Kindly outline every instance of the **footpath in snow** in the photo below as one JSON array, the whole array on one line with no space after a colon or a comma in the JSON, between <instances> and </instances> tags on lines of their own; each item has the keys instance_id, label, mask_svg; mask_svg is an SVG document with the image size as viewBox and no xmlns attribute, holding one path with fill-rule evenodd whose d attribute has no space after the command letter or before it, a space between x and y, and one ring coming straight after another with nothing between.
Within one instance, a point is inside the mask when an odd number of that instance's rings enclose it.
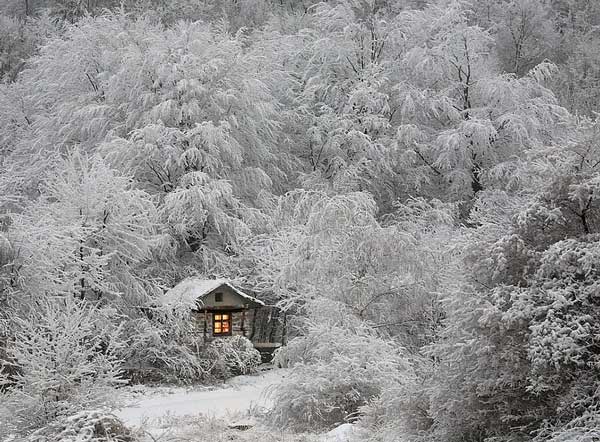
<instances>
[{"instance_id":1,"label":"footpath in snow","mask_svg":"<svg viewBox=\"0 0 600 442\"><path fill-rule=\"evenodd\" d=\"M163 386L155 390L149 388L139 396L131 399L131 403L115 414L129 427L152 426L152 422L168 416L172 418L201 415L220 418L238 415L246 415L250 409L265 409L271 407L271 400L267 392L268 388L282 382L285 377L286 369L275 369L254 375L240 376L231 379L222 386L212 389L199 390L194 388L177 387L165 389Z\"/></svg>"}]
</instances>

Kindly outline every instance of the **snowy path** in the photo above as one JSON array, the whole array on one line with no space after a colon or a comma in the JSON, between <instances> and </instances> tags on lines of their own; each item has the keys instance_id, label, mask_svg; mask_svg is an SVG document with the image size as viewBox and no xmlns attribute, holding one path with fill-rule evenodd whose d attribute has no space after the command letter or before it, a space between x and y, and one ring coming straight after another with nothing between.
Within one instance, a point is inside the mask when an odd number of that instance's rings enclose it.
<instances>
[{"instance_id":1,"label":"snowy path","mask_svg":"<svg viewBox=\"0 0 600 442\"><path fill-rule=\"evenodd\" d=\"M115 414L131 427L136 427L152 425L152 422L164 417L175 417L192 416L201 414L213 417L225 417L247 412L251 408L268 408L272 404L266 392L267 388L281 382L285 376L286 370L279 369L264 372L254 376L239 376L228 381L223 388L196 391L184 388L178 388L162 389L150 395L146 395L132 400L132 404L120 410Z\"/></svg>"}]
</instances>

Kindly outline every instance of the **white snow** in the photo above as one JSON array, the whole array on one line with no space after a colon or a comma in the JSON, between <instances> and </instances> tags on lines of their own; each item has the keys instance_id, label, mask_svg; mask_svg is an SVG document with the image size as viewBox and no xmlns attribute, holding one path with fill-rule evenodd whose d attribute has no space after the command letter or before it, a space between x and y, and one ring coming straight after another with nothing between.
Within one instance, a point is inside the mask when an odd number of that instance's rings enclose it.
<instances>
[{"instance_id":1,"label":"white snow","mask_svg":"<svg viewBox=\"0 0 600 442\"><path fill-rule=\"evenodd\" d=\"M127 425L131 427L151 427L159 422L161 418L170 418L201 415L222 418L243 415L247 415L251 409L268 409L272 404L266 389L280 383L285 378L286 368L263 372L257 375L241 376L231 379L220 388L209 390L205 388L200 390L180 387L166 390L162 388L154 392L150 389L141 397L134 399L135 402L115 413Z\"/></svg>"},{"instance_id":2,"label":"white snow","mask_svg":"<svg viewBox=\"0 0 600 442\"><path fill-rule=\"evenodd\" d=\"M322 442L349 442L355 440L360 440L359 436L360 430L354 425L349 423L345 423L335 428L322 436Z\"/></svg>"},{"instance_id":3,"label":"white snow","mask_svg":"<svg viewBox=\"0 0 600 442\"><path fill-rule=\"evenodd\" d=\"M273 369L256 375L238 376L215 388L200 386L190 388L178 387L169 388L164 386L154 387L140 386L127 389L125 395L133 402L115 414L129 427L135 431L140 429L151 438L146 440L178 441L188 433L192 435L199 430L194 423L194 418L203 417L221 419L225 422L225 428L239 428L241 432L247 427L254 427L259 431L271 431L261 428L260 422L255 420L253 411L264 411L273 405L269 392L285 380L288 369ZM363 430L352 424L345 423L324 434L316 434L301 440L319 442L354 442L366 439ZM288 440L283 432L280 440Z\"/></svg>"},{"instance_id":4,"label":"white snow","mask_svg":"<svg viewBox=\"0 0 600 442\"><path fill-rule=\"evenodd\" d=\"M171 305L177 303L181 303L195 305L196 301L220 287L225 285L242 297L257 304L264 306L263 302L247 294L233 286L227 279L204 279L196 277L188 277L166 292L161 299L163 305Z\"/></svg>"}]
</instances>

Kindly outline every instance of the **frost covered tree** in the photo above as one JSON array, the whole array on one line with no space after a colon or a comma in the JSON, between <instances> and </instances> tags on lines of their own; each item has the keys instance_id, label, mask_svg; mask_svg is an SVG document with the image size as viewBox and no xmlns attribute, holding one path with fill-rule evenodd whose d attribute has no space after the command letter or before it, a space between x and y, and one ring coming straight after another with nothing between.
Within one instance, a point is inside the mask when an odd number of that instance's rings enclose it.
<instances>
[{"instance_id":1,"label":"frost covered tree","mask_svg":"<svg viewBox=\"0 0 600 442\"><path fill-rule=\"evenodd\" d=\"M564 438L578 425L588 426L582 432L598 430L593 404L598 390L598 374L589 368L595 364L598 314L595 266L599 215L595 187L598 177L596 154L597 125L584 122L580 138L565 146L542 150L530 170L530 189L520 197L493 192L481 199L474 212L478 227L469 236L466 255L470 268L470 283L449 298L447 326L440 341L432 346L432 354L440 361L430 398L432 417L437 435L445 440L469 436L481 438L506 435L525 439L537 433L540 441L554 433L557 441L564 425Z\"/></svg>"},{"instance_id":2,"label":"frost covered tree","mask_svg":"<svg viewBox=\"0 0 600 442\"><path fill-rule=\"evenodd\" d=\"M382 225L376 216L376 206L372 197L364 193L355 193L333 196L320 192L298 190L272 201L265 210L272 215L266 219L268 230L263 234L255 236L247 245L245 259L250 259L252 272L246 276L258 290L274 294L283 309L297 313L316 299L327 299L344 306L360 319L399 338L403 344L413 350L433 340L441 315L436 293L455 261L449 247L449 238L454 233L452 208L438 202L431 205L419 199L398 207L395 215Z\"/></svg>"},{"instance_id":3,"label":"frost covered tree","mask_svg":"<svg viewBox=\"0 0 600 442\"><path fill-rule=\"evenodd\" d=\"M511 185L511 179L517 171L513 163L529 150L558 138L569 121L569 115L545 86L545 82L556 68L551 63L543 63L533 68L525 77L520 78L499 72L494 54L494 40L488 32L469 23L469 11L463 2L452 1L436 3L421 11L405 11L401 27L406 49L400 54L404 80L399 87L401 103L396 141L402 158L415 166L413 173L415 182L435 182L438 189L442 186L444 198L467 201L483 189Z\"/></svg>"},{"instance_id":4,"label":"frost covered tree","mask_svg":"<svg viewBox=\"0 0 600 442\"><path fill-rule=\"evenodd\" d=\"M394 199L397 191L390 183L394 172L390 169L388 150L393 131L390 120L394 112L391 100L393 82L388 76L389 70L387 48L393 43L390 37L394 23L392 16L387 16L390 8L380 1L350 1L324 2L308 8L303 23L307 27L295 35L300 41L300 48L292 47L293 53L289 64L300 81L295 90L294 102L298 107L299 114L305 117L304 126L297 128L301 136L296 142L294 152L305 163L300 178L303 186L317 190L330 189L334 192L342 192L367 190L376 194L378 202ZM295 20L290 26L298 26Z\"/></svg>"},{"instance_id":5,"label":"frost covered tree","mask_svg":"<svg viewBox=\"0 0 600 442\"><path fill-rule=\"evenodd\" d=\"M597 53L594 49L599 43L598 37L593 30L587 30L576 34L578 36L572 38L573 42L569 46L569 55L565 62L560 66L560 72L553 83L553 88L565 107L574 113L592 117L598 110L597 86L600 79L600 61Z\"/></svg>"},{"instance_id":6,"label":"frost covered tree","mask_svg":"<svg viewBox=\"0 0 600 442\"><path fill-rule=\"evenodd\" d=\"M154 199L144 191L134 189L131 178L120 174L109 167L98 157L89 158L78 151L59 163L61 173L45 182L40 189L41 196L22 212L11 214L12 222L6 235L15 251L15 259L10 268L15 286L24 293L34 297L62 294L87 299L94 299L120 297L124 291L132 297L134 288L141 284L136 281L135 266L151 258L151 251L157 238L156 229L156 209Z\"/></svg>"},{"instance_id":7,"label":"frost covered tree","mask_svg":"<svg viewBox=\"0 0 600 442\"><path fill-rule=\"evenodd\" d=\"M26 435L51 423L84 410L115 406L115 388L125 382L120 376L119 361L114 353L122 343L101 310L69 298L40 299L26 314L11 321L16 330L12 339L7 346L8 364L14 367L14 375L3 375L2 410L5 414L1 418L0 433L4 438L12 434Z\"/></svg>"},{"instance_id":8,"label":"frost covered tree","mask_svg":"<svg viewBox=\"0 0 600 442\"><path fill-rule=\"evenodd\" d=\"M24 69L27 61L30 57L37 53L40 46L57 33L59 26L51 20L48 14L42 14L36 17L24 19L0 12L0 82L11 83L15 81L19 72Z\"/></svg>"},{"instance_id":9,"label":"frost covered tree","mask_svg":"<svg viewBox=\"0 0 600 442\"><path fill-rule=\"evenodd\" d=\"M553 20L551 7L548 2L537 0L512 0L504 1L488 2L488 15L484 16L495 38L502 71L514 73L518 76L523 76L532 68L546 59L553 59L559 49L560 35L554 30L555 24ZM473 6L477 8L477 2L473 2ZM484 17L475 17L477 21Z\"/></svg>"},{"instance_id":10,"label":"frost covered tree","mask_svg":"<svg viewBox=\"0 0 600 442\"><path fill-rule=\"evenodd\" d=\"M226 254L235 249L240 236L245 235L244 217L246 206L251 205L261 191L280 185L284 181L282 169L288 162L285 152L278 151L279 123L278 104L262 77L271 67L263 62L257 51L246 49L243 32L232 36L225 29L201 23L180 23L170 30L151 18L132 20L122 15L109 15L82 20L62 37L44 47L33 68L23 73L19 83L26 87L24 101L33 108L30 124L6 159L14 176L21 177L25 186L35 187L47 169L40 158L38 173L33 173L31 146L47 151L64 150L78 144L83 152L102 154L114 167L133 174L138 186L157 196L164 230L184 249L201 254ZM111 45L111 51L104 51L105 44Z\"/></svg>"}]
</instances>

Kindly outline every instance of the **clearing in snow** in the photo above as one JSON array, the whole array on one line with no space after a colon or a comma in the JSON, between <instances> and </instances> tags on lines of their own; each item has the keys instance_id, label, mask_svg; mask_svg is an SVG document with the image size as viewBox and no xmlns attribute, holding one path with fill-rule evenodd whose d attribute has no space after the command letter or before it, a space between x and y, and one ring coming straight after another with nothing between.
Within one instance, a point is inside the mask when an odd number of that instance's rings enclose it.
<instances>
[{"instance_id":1,"label":"clearing in snow","mask_svg":"<svg viewBox=\"0 0 600 442\"><path fill-rule=\"evenodd\" d=\"M245 416L249 415L250 410L261 410L268 409L272 404L266 389L282 382L285 377L286 369L279 369L262 372L256 375L239 376L229 380L223 385L216 388L200 390L196 387L187 388L183 387L175 387L166 389L162 387L155 388L143 387L142 394L130 400L130 404L115 414L128 426L134 428L144 427L145 431L157 427L164 418L178 418L202 415L209 417L224 418ZM129 389L130 394L139 390Z\"/></svg>"}]
</instances>

